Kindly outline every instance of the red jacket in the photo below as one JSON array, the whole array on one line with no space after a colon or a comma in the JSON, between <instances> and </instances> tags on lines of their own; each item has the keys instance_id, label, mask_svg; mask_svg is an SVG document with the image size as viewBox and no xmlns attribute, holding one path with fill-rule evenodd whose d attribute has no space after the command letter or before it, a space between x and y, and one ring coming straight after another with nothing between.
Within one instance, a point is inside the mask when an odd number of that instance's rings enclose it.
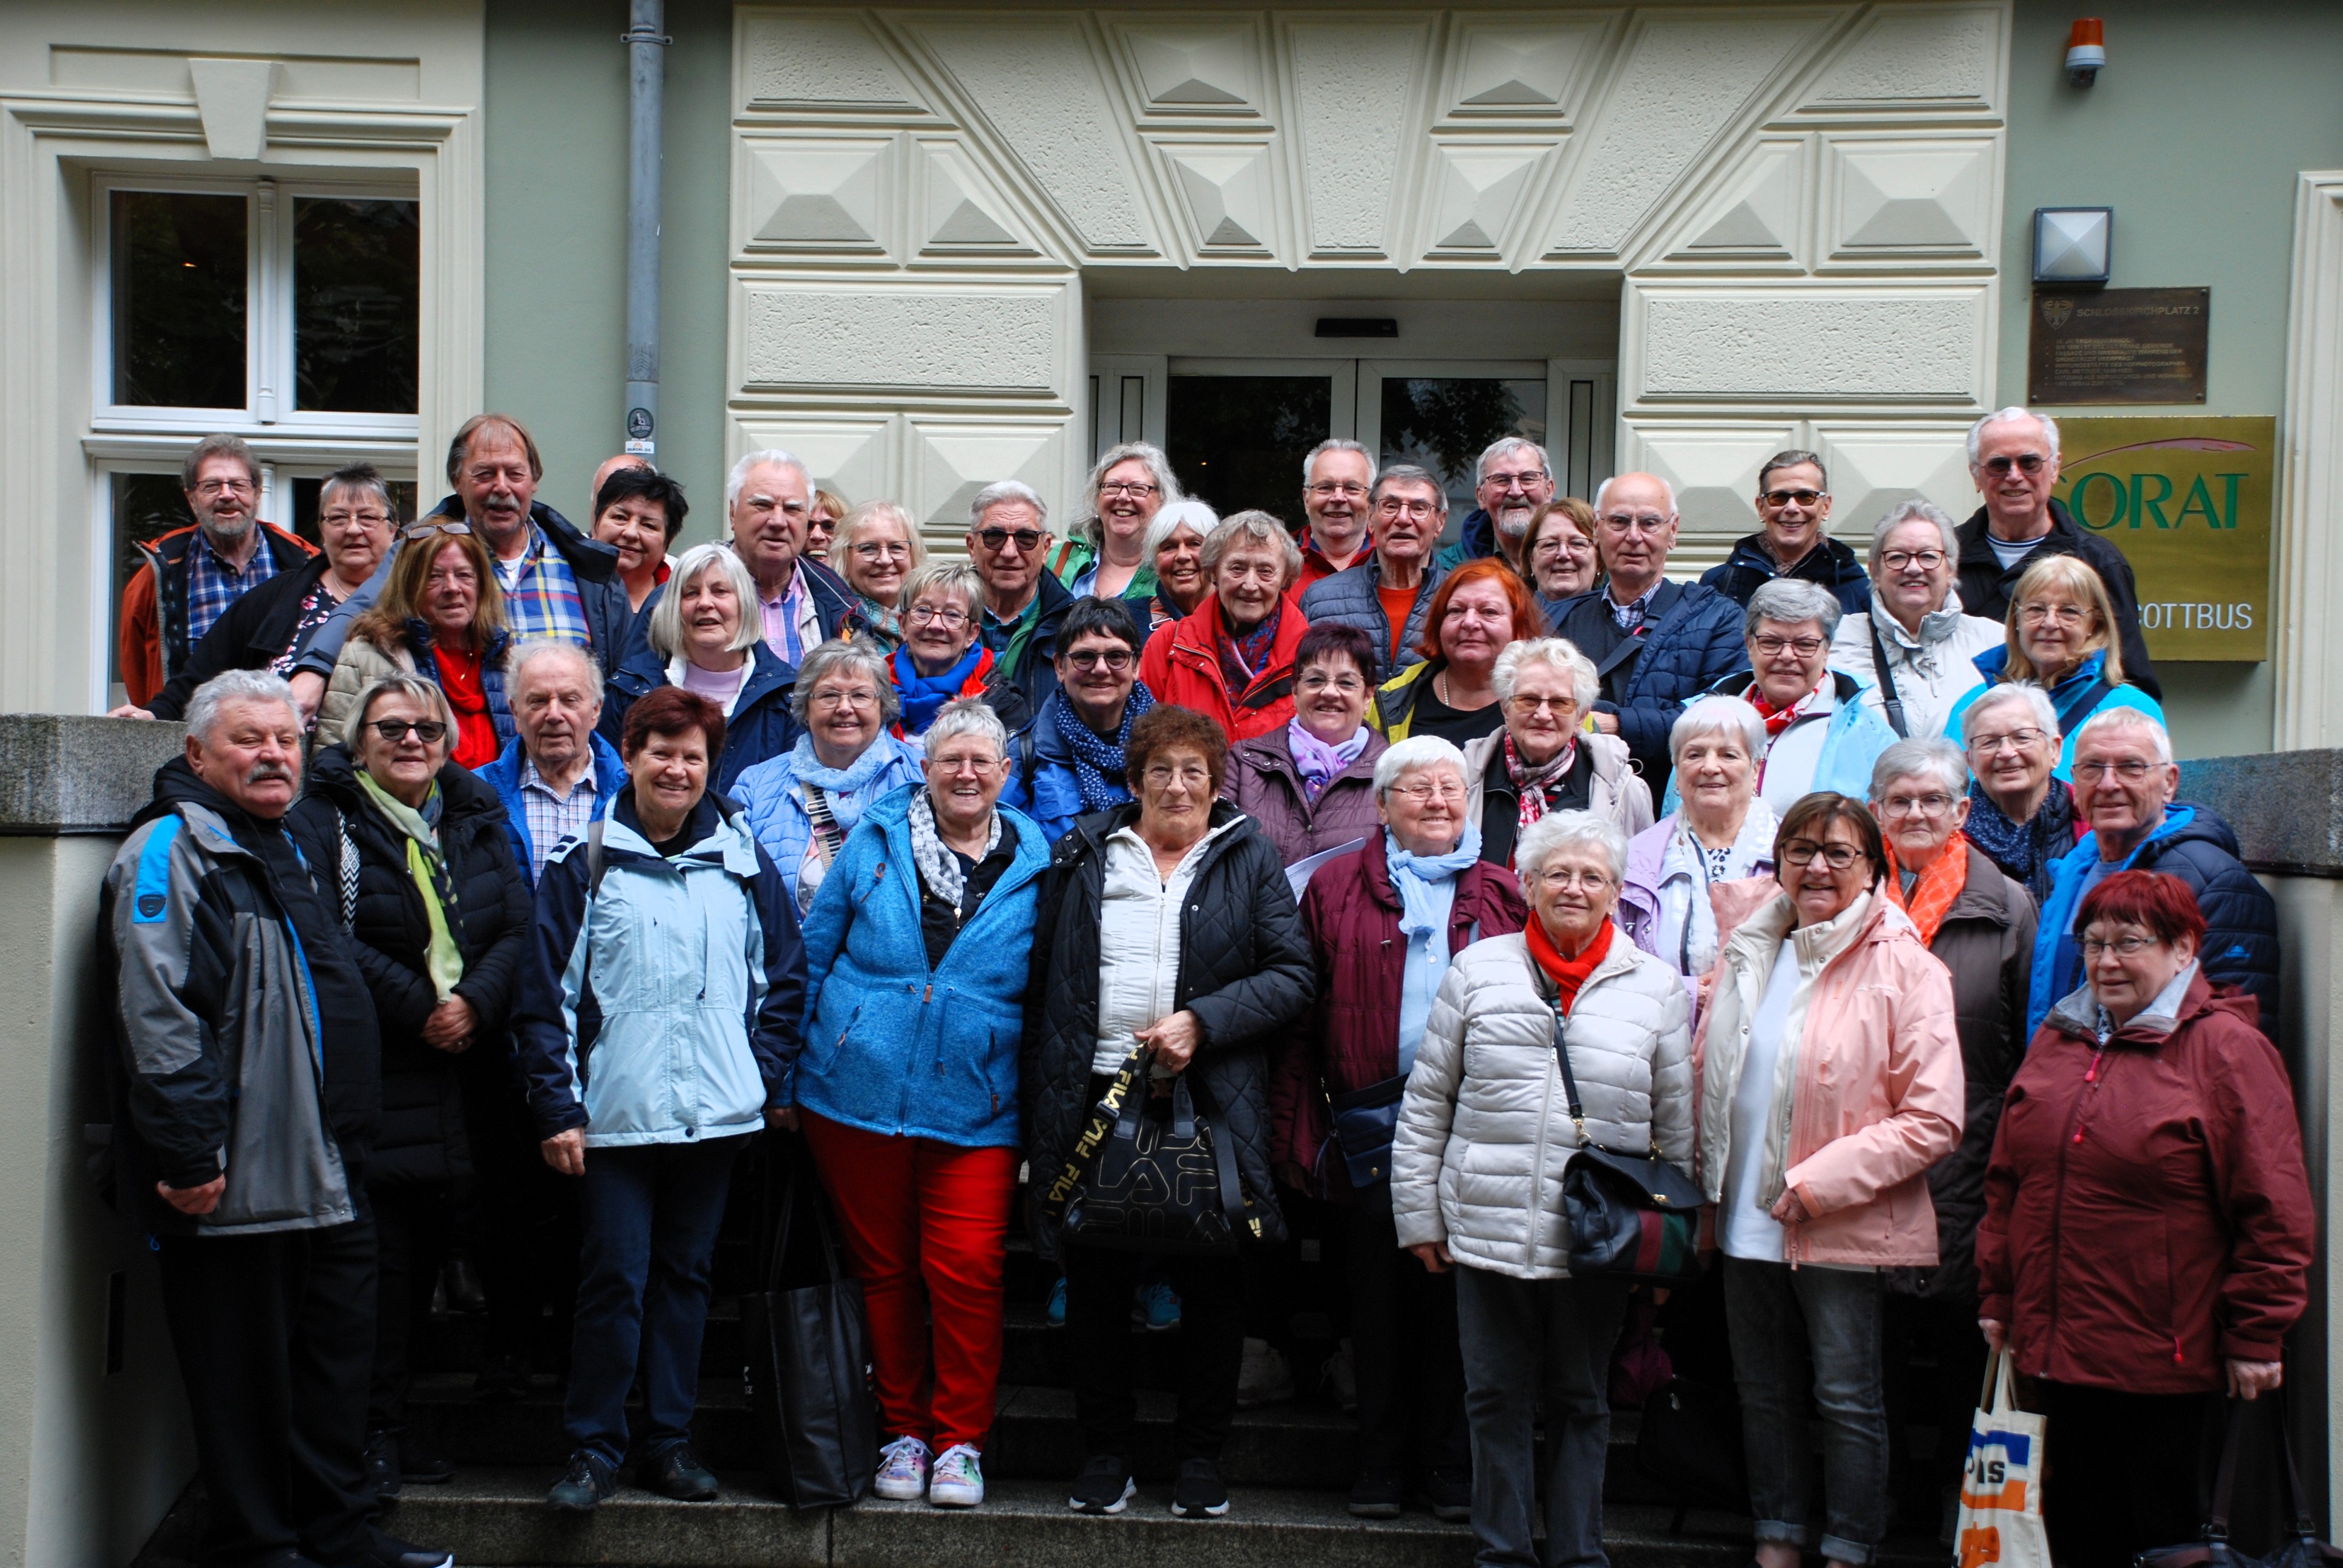
<instances>
[{"instance_id":1,"label":"red jacket","mask_svg":"<svg viewBox=\"0 0 2343 1568\"><path fill-rule=\"evenodd\" d=\"M1312 1190L1339 1200L1347 1198L1351 1189L1342 1161L1325 1150L1331 1129L1329 1097L1381 1083L1398 1075L1398 1038L1406 948L1399 939L1400 898L1390 881L1383 835L1379 829L1369 835L1363 849L1318 868L1302 901L1302 916L1316 970L1316 999L1307 1027L1279 1048L1272 1064L1272 1160L1310 1172ZM1449 921L1450 952L1455 954L1475 940L1522 931L1529 911L1512 871L1483 860L1460 872Z\"/></svg>"},{"instance_id":2,"label":"red jacket","mask_svg":"<svg viewBox=\"0 0 2343 1568\"><path fill-rule=\"evenodd\" d=\"M1222 623L1218 595L1208 594L1193 613L1152 632L1141 659L1140 678L1158 702L1186 707L1217 720L1233 744L1283 726L1293 716L1293 656L1308 624L1292 597L1283 598L1279 627L1266 667L1242 692L1232 694L1227 688L1217 652Z\"/></svg>"},{"instance_id":3,"label":"red jacket","mask_svg":"<svg viewBox=\"0 0 2343 1568\"><path fill-rule=\"evenodd\" d=\"M2189 1393L2222 1388L2225 1360L2278 1361L2284 1336L2304 1311L2316 1225L2291 1089L2278 1053L2256 1026L2257 1003L2227 989L2217 996L2200 972L2190 983L2168 1036L2136 1019L2101 1048L2089 1024L2067 1010L2083 992L2053 1008L2008 1091L1986 1177L1986 1211L1976 1238L1982 1317L2010 1324L2019 1371L2030 1375L2137 1393Z\"/></svg>"}]
</instances>

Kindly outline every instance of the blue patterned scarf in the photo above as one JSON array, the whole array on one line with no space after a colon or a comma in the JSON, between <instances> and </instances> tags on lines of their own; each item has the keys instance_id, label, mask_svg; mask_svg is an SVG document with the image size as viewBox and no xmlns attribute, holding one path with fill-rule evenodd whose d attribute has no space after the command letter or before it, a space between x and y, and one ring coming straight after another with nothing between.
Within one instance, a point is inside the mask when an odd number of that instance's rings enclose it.
<instances>
[{"instance_id":1,"label":"blue patterned scarf","mask_svg":"<svg viewBox=\"0 0 2343 1568\"><path fill-rule=\"evenodd\" d=\"M1970 788L1971 811L1963 829L1969 839L2009 877L2026 886L2040 904L2047 900L2056 862L2075 846L2073 799L2066 785L2053 778L2042 803L2029 821L2014 824L2002 813L1981 786L1973 780Z\"/></svg>"},{"instance_id":2,"label":"blue patterned scarf","mask_svg":"<svg viewBox=\"0 0 2343 1568\"><path fill-rule=\"evenodd\" d=\"M961 659L936 677L920 676L907 644L892 655L892 668L901 699L903 730L912 736L924 733L943 704L956 697L989 654L981 644L973 644Z\"/></svg>"},{"instance_id":3,"label":"blue patterned scarf","mask_svg":"<svg viewBox=\"0 0 2343 1568\"><path fill-rule=\"evenodd\" d=\"M1062 687L1054 689L1051 697L1057 729L1073 756L1075 779L1084 814L1127 803L1133 798L1127 787L1125 752L1133 722L1155 704L1146 686L1135 683L1124 708L1118 731L1111 741L1091 730L1076 713Z\"/></svg>"}]
</instances>

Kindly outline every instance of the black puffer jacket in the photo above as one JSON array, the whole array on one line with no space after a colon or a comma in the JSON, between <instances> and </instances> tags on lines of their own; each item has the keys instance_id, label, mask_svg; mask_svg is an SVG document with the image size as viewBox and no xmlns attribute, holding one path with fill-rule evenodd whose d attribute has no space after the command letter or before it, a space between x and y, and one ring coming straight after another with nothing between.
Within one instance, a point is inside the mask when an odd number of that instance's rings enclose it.
<instances>
[{"instance_id":1,"label":"black puffer jacket","mask_svg":"<svg viewBox=\"0 0 2343 1568\"><path fill-rule=\"evenodd\" d=\"M437 1001L425 962L429 933L426 907L408 869L406 838L369 802L347 749L338 745L321 749L313 762L307 791L287 819L325 901L339 919L343 906L342 832L345 824L358 863L352 948L373 997L381 1035L382 1117L367 1180L372 1187L448 1182L472 1173L464 1109L464 1081L511 1054L506 1031L530 927L530 899L509 849L502 802L491 788L451 761L437 776L443 804L438 833L455 892L452 930L462 950L465 969L455 992L473 1008L479 1028L468 1051L455 1055L424 1043L419 1033Z\"/></svg>"},{"instance_id":2,"label":"black puffer jacket","mask_svg":"<svg viewBox=\"0 0 2343 1568\"><path fill-rule=\"evenodd\" d=\"M1181 959L1173 1007L1196 1013L1203 1037L1190 1068L1230 1131L1245 1190L1264 1215L1265 1240L1284 1239L1271 1175L1272 1140L1267 1051L1282 1034L1302 1024L1313 998L1313 960L1277 849L1251 819L1222 801L1213 806L1212 823L1238 822L1206 848L1182 917ZM1081 817L1056 844L1040 898L1020 1081L1027 1155L1039 1191L1063 1164L1088 1109L1087 1091L1097 1038L1106 839L1140 817L1134 804ZM1055 1237L1045 1217L1036 1239L1053 1252Z\"/></svg>"}]
</instances>

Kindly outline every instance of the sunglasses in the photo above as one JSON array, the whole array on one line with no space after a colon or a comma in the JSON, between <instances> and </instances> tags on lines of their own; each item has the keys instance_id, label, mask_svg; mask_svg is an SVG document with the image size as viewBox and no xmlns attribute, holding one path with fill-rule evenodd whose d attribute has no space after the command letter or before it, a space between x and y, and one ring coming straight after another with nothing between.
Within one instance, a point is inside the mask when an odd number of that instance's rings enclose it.
<instances>
[{"instance_id":1,"label":"sunglasses","mask_svg":"<svg viewBox=\"0 0 2343 1568\"><path fill-rule=\"evenodd\" d=\"M2043 455L2026 453L2015 457L1998 456L1984 459L1980 466L1988 472L1997 477L2006 477L2014 467L2028 476L2039 471L2047 460Z\"/></svg>"},{"instance_id":2,"label":"sunglasses","mask_svg":"<svg viewBox=\"0 0 2343 1568\"><path fill-rule=\"evenodd\" d=\"M1017 551L1021 554L1036 549L1045 536L1042 532L1033 529L1009 530L998 528L988 528L979 532L976 537L988 550L998 552L1007 544L1013 543Z\"/></svg>"},{"instance_id":3,"label":"sunglasses","mask_svg":"<svg viewBox=\"0 0 2343 1568\"><path fill-rule=\"evenodd\" d=\"M447 728L443 722L436 720L406 720L387 719L371 722L368 726L386 742L397 744L411 730L425 746L436 744L445 737Z\"/></svg>"}]
</instances>

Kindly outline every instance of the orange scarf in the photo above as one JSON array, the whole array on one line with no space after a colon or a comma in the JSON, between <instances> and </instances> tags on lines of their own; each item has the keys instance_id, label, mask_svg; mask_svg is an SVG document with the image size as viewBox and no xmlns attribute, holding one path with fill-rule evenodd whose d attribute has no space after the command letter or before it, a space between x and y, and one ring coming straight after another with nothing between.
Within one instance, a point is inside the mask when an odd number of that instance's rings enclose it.
<instances>
[{"instance_id":1,"label":"orange scarf","mask_svg":"<svg viewBox=\"0 0 2343 1568\"><path fill-rule=\"evenodd\" d=\"M1608 951L1614 930L1608 919L1585 948L1576 958L1564 958L1544 930L1543 920L1533 912L1525 930L1529 952L1536 965L1559 987L1558 1009L1566 1017L1579 991Z\"/></svg>"},{"instance_id":2,"label":"orange scarf","mask_svg":"<svg viewBox=\"0 0 2343 1568\"><path fill-rule=\"evenodd\" d=\"M1892 842L1887 845L1888 874L1885 884L1888 897L1911 918L1926 944L1932 944L1952 904L1965 889L1967 874L1967 841L1964 833L1956 829L1934 862L1919 874L1908 903L1903 891L1901 875Z\"/></svg>"}]
</instances>

